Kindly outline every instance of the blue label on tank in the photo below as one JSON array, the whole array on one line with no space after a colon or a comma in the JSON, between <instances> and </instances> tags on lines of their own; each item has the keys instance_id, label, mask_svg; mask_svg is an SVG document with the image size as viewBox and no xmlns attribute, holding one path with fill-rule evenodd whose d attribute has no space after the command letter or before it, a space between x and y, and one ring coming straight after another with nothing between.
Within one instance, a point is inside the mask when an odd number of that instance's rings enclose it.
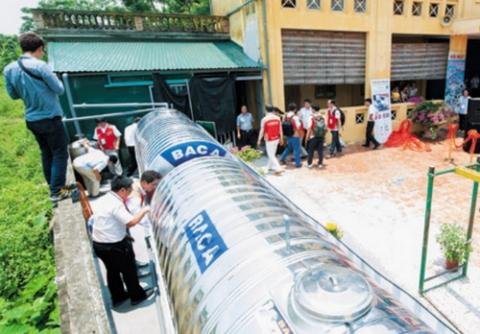
<instances>
[{"instance_id":1,"label":"blue label on tank","mask_svg":"<svg viewBox=\"0 0 480 334\"><path fill-rule=\"evenodd\" d=\"M202 211L187 223L184 228L188 239L196 258L197 263L202 273L203 273L228 249L212 222L206 211Z\"/></svg>"},{"instance_id":2,"label":"blue label on tank","mask_svg":"<svg viewBox=\"0 0 480 334\"><path fill-rule=\"evenodd\" d=\"M161 156L166 160L172 165L176 167L181 164L194 158L205 156L225 156L226 151L223 147L210 142L202 141L191 141L191 142L179 144L172 147L162 153Z\"/></svg>"}]
</instances>

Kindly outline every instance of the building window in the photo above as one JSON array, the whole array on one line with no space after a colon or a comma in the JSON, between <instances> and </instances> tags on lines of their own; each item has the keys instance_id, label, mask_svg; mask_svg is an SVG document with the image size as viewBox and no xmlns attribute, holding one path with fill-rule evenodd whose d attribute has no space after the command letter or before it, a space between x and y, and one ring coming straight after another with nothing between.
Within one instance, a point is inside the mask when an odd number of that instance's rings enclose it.
<instances>
[{"instance_id":1,"label":"building window","mask_svg":"<svg viewBox=\"0 0 480 334\"><path fill-rule=\"evenodd\" d=\"M366 12L367 4L367 0L355 0L354 3L354 11L358 13L364 13Z\"/></svg>"},{"instance_id":2,"label":"building window","mask_svg":"<svg viewBox=\"0 0 480 334\"><path fill-rule=\"evenodd\" d=\"M331 0L331 7L332 11L343 11L344 7L344 0Z\"/></svg>"},{"instance_id":3,"label":"building window","mask_svg":"<svg viewBox=\"0 0 480 334\"><path fill-rule=\"evenodd\" d=\"M422 10L422 3L420 2L413 2L412 9L412 15L415 16L421 16Z\"/></svg>"},{"instance_id":4,"label":"building window","mask_svg":"<svg viewBox=\"0 0 480 334\"><path fill-rule=\"evenodd\" d=\"M437 17L438 15L439 8L439 4L437 3L431 3L430 5L429 12L429 16L432 17Z\"/></svg>"},{"instance_id":5,"label":"building window","mask_svg":"<svg viewBox=\"0 0 480 334\"><path fill-rule=\"evenodd\" d=\"M310 9L320 9L320 0L307 0L307 8Z\"/></svg>"},{"instance_id":6,"label":"building window","mask_svg":"<svg viewBox=\"0 0 480 334\"><path fill-rule=\"evenodd\" d=\"M315 88L315 98L318 99L326 98L327 99L334 99L336 95L336 86L334 85L316 85Z\"/></svg>"},{"instance_id":7,"label":"building window","mask_svg":"<svg viewBox=\"0 0 480 334\"><path fill-rule=\"evenodd\" d=\"M453 18L455 14L455 5L451 4L447 4L445 10L445 16L451 18Z\"/></svg>"},{"instance_id":8,"label":"building window","mask_svg":"<svg viewBox=\"0 0 480 334\"><path fill-rule=\"evenodd\" d=\"M402 0L395 0L394 3L394 7L393 9L394 15L403 15L404 7L404 1Z\"/></svg>"},{"instance_id":9,"label":"building window","mask_svg":"<svg viewBox=\"0 0 480 334\"><path fill-rule=\"evenodd\" d=\"M296 0L281 0L282 6L282 7L287 8L296 8Z\"/></svg>"}]
</instances>

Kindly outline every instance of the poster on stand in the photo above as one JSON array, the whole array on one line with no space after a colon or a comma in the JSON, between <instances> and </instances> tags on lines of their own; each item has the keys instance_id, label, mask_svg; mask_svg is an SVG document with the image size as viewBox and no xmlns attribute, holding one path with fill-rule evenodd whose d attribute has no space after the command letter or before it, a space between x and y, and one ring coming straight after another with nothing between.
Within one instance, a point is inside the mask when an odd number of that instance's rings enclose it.
<instances>
[{"instance_id":1,"label":"poster on stand","mask_svg":"<svg viewBox=\"0 0 480 334\"><path fill-rule=\"evenodd\" d=\"M448 57L447 74L446 84L445 99L445 103L453 109L456 110L458 109L458 104L459 98L462 94L465 87L464 83L465 69L465 55L451 52Z\"/></svg>"},{"instance_id":2,"label":"poster on stand","mask_svg":"<svg viewBox=\"0 0 480 334\"><path fill-rule=\"evenodd\" d=\"M382 144L386 142L390 135L392 131L391 109L390 86L390 79L382 79L380 80L372 80L371 83L372 98L372 102L376 110L376 113L374 117L375 121L374 132L374 136L377 141Z\"/></svg>"}]
</instances>

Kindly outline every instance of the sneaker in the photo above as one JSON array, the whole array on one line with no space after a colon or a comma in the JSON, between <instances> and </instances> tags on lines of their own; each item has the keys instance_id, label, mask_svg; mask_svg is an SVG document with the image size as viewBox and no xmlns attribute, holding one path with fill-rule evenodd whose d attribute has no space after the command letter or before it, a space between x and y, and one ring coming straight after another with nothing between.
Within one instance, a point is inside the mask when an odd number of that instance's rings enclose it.
<instances>
[{"instance_id":1,"label":"sneaker","mask_svg":"<svg viewBox=\"0 0 480 334\"><path fill-rule=\"evenodd\" d=\"M68 190L73 190L77 188L77 187L75 183L71 183L71 184L66 185L62 188Z\"/></svg>"},{"instance_id":2,"label":"sneaker","mask_svg":"<svg viewBox=\"0 0 480 334\"><path fill-rule=\"evenodd\" d=\"M307 166L310 170L313 166L313 164L308 164Z\"/></svg>"},{"instance_id":3,"label":"sneaker","mask_svg":"<svg viewBox=\"0 0 480 334\"><path fill-rule=\"evenodd\" d=\"M61 201L70 197L72 192L71 190L63 189L63 188L57 193L53 194L50 196L50 200L54 203Z\"/></svg>"},{"instance_id":4,"label":"sneaker","mask_svg":"<svg viewBox=\"0 0 480 334\"><path fill-rule=\"evenodd\" d=\"M325 167L325 165L323 164L319 164L318 167L319 168L321 169Z\"/></svg>"},{"instance_id":5,"label":"sneaker","mask_svg":"<svg viewBox=\"0 0 480 334\"><path fill-rule=\"evenodd\" d=\"M136 300L131 300L131 305L134 306L139 304L146 300L155 293L155 292L154 288L150 287L152 288L147 288L145 291L145 296L143 298Z\"/></svg>"},{"instance_id":6,"label":"sneaker","mask_svg":"<svg viewBox=\"0 0 480 334\"><path fill-rule=\"evenodd\" d=\"M378 144L376 145L375 145L373 149L375 150L379 148L377 147L381 146Z\"/></svg>"},{"instance_id":7,"label":"sneaker","mask_svg":"<svg viewBox=\"0 0 480 334\"><path fill-rule=\"evenodd\" d=\"M371 145L364 144L360 146L364 147L369 147Z\"/></svg>"}]
</instances>

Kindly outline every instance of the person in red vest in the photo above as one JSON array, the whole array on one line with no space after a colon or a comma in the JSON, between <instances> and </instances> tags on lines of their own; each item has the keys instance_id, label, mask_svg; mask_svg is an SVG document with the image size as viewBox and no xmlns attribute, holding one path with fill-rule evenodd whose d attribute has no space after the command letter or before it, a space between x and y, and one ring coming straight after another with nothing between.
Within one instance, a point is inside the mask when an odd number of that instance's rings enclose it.
<instances>
[{"instance_id":1,"label":"person in red vest","mask_svg":"<svg viewBox=\"0 0 480 334\"><path fill-rule=\"evenodd\" d=\"M94 131L93 139L97 141L97 147L101 150L108 155L113 155L117 157L117 162L113 165L109 167L110 172L115 175L120 176L123 172L119 157L119 148L121 133L116 126L108 123L104 118L99 118L101 119L97 119L97 125Z\"/></svg>"},{"instance_id":2,"label":"person in red vest","mask_svg":"<svg viewBox=\"0 0 480 334\"><path fill-rule=\"evenodd\" d=\"M341 155L342 151L342 147L339 136L339 131L342 125L341 122L341 114L336 105L334 100L328 100L327 126L331 133L332 137L332 141L330 147L330 156L328 157L333 157L337 154Z\"/></svg>"},{"instance_id":3,"label":"person in red vest","mask_svg":"<svg viewBox=\"0 0 480 334\"><path fill-rule=\"evenodd\" d=\"M279 116L275 115L275 108L271 106L266 106L267 115L261 120L261 126L257 144L258 147L261 143L262 137L265 141L266 150L268 159L267 171L273 170L276 175L281 174L282 170L278 161L276 157L276 153L278 146L278 144L283 145L283 133L281 124L281 120Z\"/></svg>"}]
</instances>

